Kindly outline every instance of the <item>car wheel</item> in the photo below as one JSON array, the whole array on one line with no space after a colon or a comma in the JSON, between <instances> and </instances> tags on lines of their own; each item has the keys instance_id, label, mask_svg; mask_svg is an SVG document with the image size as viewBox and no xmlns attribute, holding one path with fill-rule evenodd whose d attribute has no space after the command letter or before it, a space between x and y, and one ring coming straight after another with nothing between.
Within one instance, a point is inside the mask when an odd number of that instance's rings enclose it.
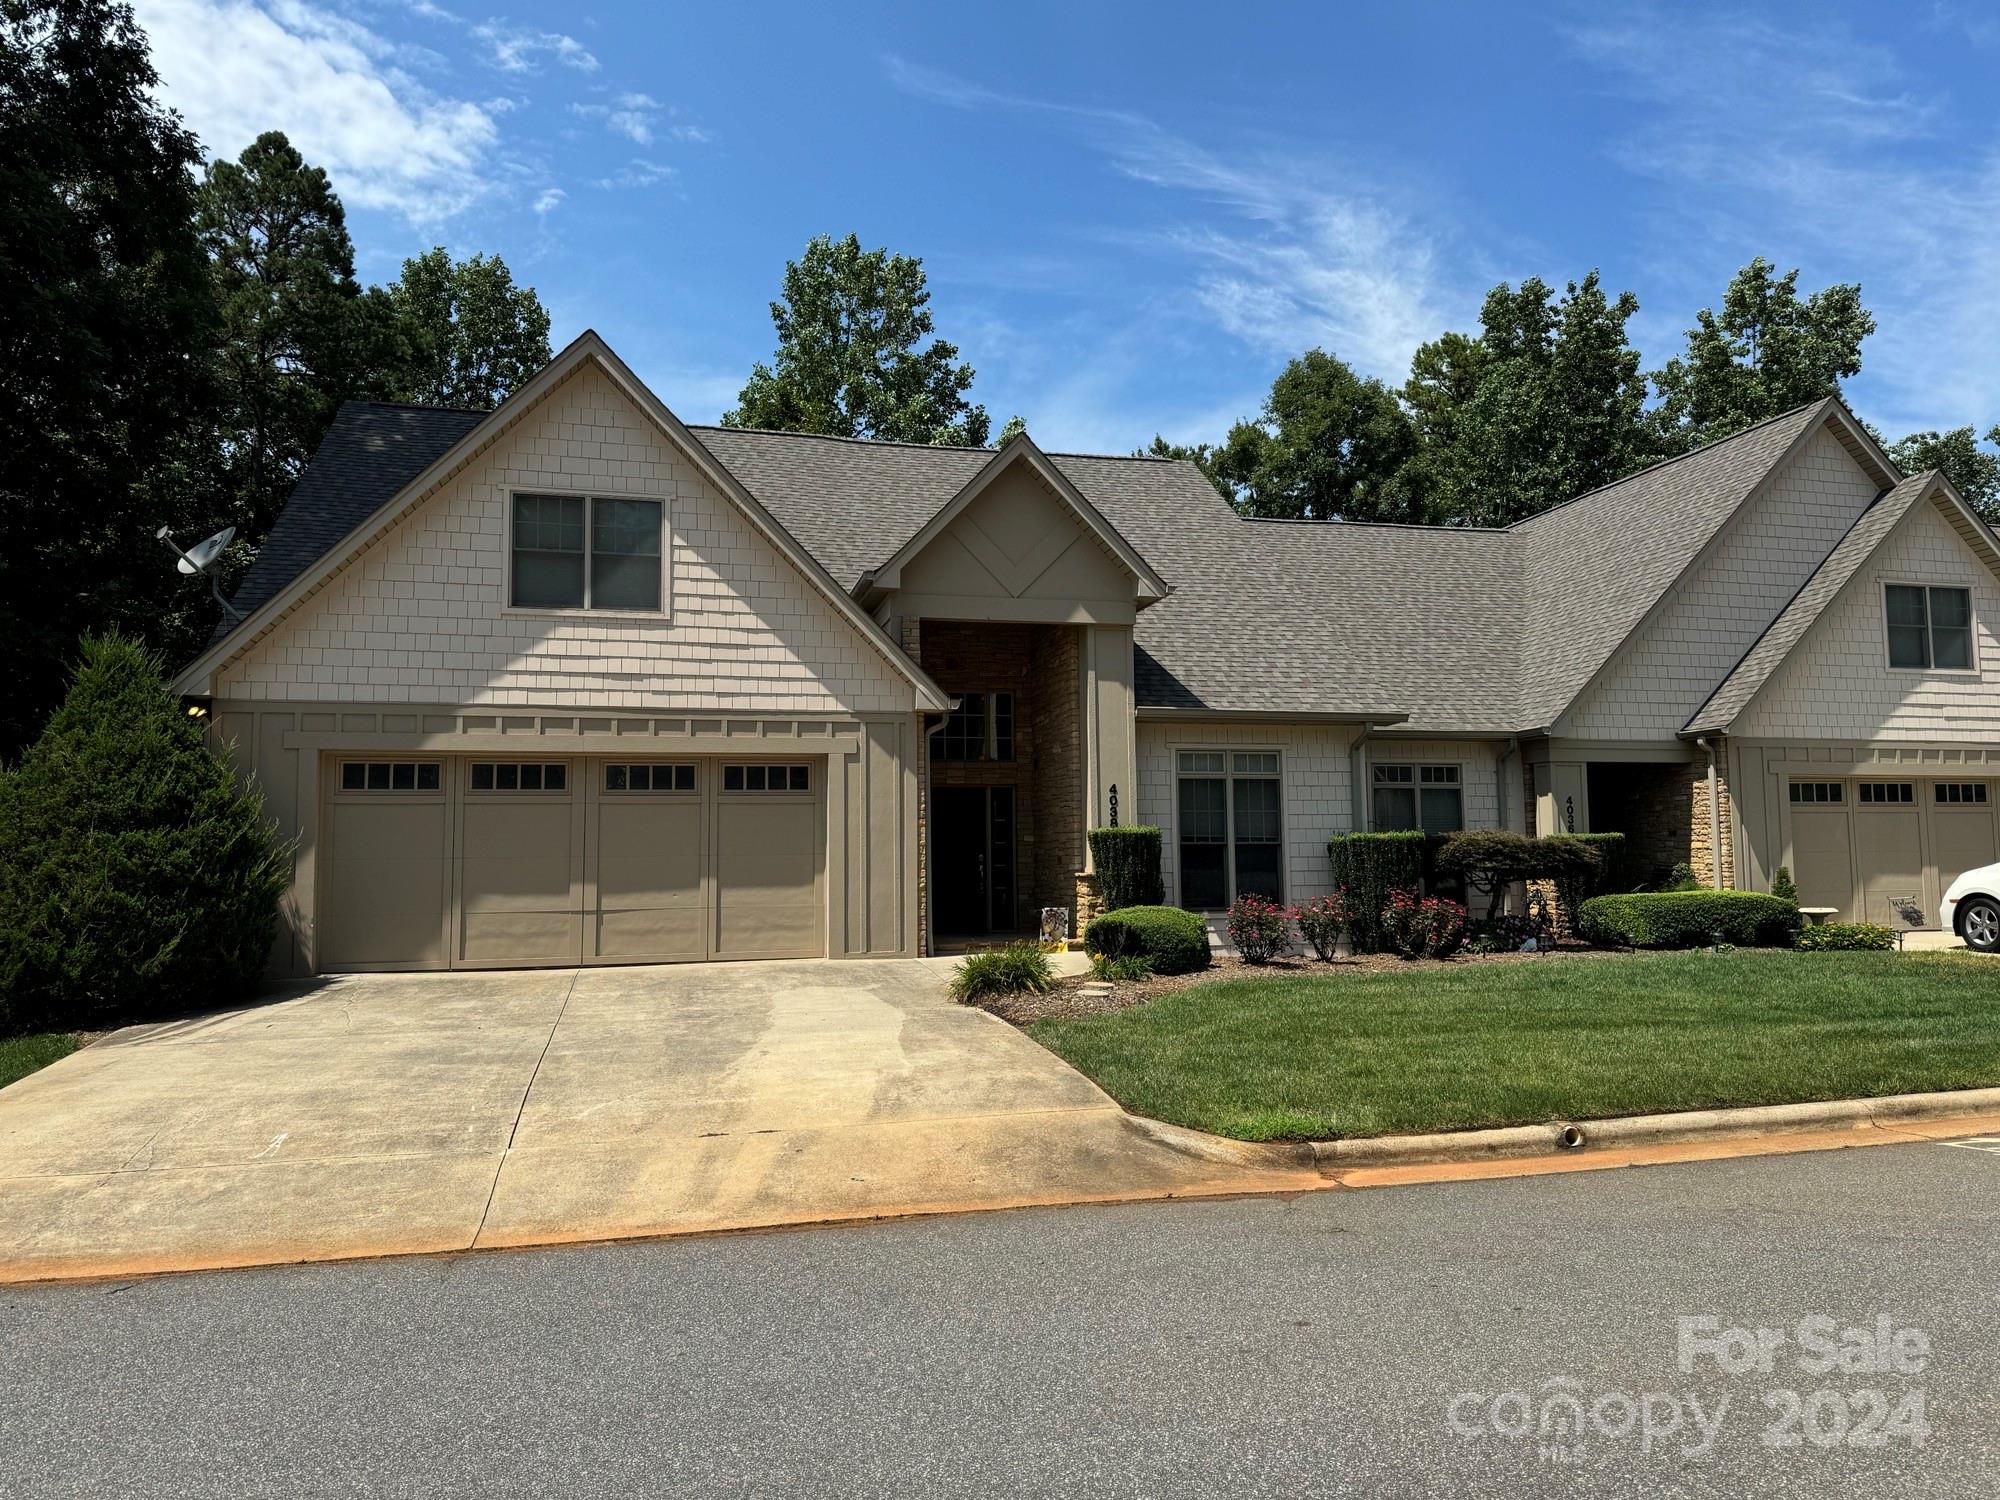
<instances>
[{"instance_id":1,"label":"car wheel","mask_svg":"<svg viewBox=\"0 0 2000 1500\"><path fill-rule=\"evenodd\" d=\"M1989 953L2000 949L2000 905L1991 898L1981 896L1966 902L1961 909L1960 929L1968 948L1978 952Z\"/></svg>"}]
</instances>

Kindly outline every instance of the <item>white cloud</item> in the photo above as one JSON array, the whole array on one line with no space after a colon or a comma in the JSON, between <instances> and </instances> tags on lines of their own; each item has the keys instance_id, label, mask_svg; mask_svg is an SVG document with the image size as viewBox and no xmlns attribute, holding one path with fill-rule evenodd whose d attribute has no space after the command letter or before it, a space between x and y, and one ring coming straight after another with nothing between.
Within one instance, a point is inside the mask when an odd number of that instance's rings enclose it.
<instances>
[{"instance_id":1,"label":"white cloud","mask_svg":"<svg viewBox=\"0 0 2000 1500\"><path fill-rule=\"evenodd\" d=\"M1369 373L1400 380L1415 348L1472 305L1443 283L1436 232L1383 205L1362 186L1295 152L1247 150L1231 156L1212 151L1135 112L1072 105L1005 93L892 56L884 62L890 82L907 94L958 110L1002 110L1037 118L1080 137L1126 177L1224 209L1228 215L1127 243L1176 255L1191 263L1191 292L1216 324L1257 349L1289 357L1317 343Z\"/></svg>"},{"instance_id":2,"label":"white cloud","mask_svg":"<svg viewBox=\"0 0 2000 1500\"><path fill-rule=\"evenodd\" d=\"M1929 88L1888 48L1859 41L1832 23L1781 30L1755 20L1698 18L1676 9L1635 11L1573 32L1569 41L1631 104L1632 126L1609 147L1618 162L1664 189L1654 206L1657 238L1672 247L1671 267L1697 270L1704 283L1676 287L1688 301L1673 323L1685 328L1696 305L1714 305L1731 270L1760 253L1786 267L1800 264L1802 289L1858 280L1879 330L1863 347L1864 369L1850 392L1859 407L1894 437L1916 428L1991 423L2000 413L2000 249L1991 228L2000 218L2000 138L1987 115L1954 122L1948 97Z\"/></svg>"},{"instance_id":3,"label":"white cloud","mask_svg":"<svg viewBox=\"0 0 2000 1500\"><path fill-rule=\"evenodd\" d=\"M622 92L608 102L580 102L571 104L570 111L577 116L602 121L608 130L638 145L649 146L660 138L683 144L704 144L713 139L706 130L688 123L667 123L662 116L675 113L651 95L641 92Z\"/></svg>"},{"instance_id":4,"label":"white cloud","mask_svg":"<svg viewBox=\"0 0 2000 1500\"><path fill-rule=\"evenodd\" d=\"M558 187L548 187L541 191L533 201L532 210L537 216L546 216L557 208L565 199L567 195L564 190Z\"/></svg>"},{"instance_id":5,"label":"white cloud","mask_svg":"<svg viewBox=\"0 0 2000 1500\"><path fill-rule=\"evenodd\" d=\"M566 34L536 30L496 18L473 27L473 35L487 46L490 65L508 73L536 72L546 59L581 72L595 72L599 65L595 56L576 39Z\"/></svg>"},{"instance_id":6,"label":"white cloud","mask_svg":"<svg viewBox=\"0 0 2000 1500\"><path fill-rule=\"evenodd\" d=\"M404 71L408 52L364 26L297 0L136 0L136 14L149 36L165 102L181 112L211 154L233 156L264 130L282 129L308 159L326 168L345 200L360 206L395 211L420 224L432 224L469 206L485 189L485 170L499 135L491 107L430 91Z\"/></svg>"},{"instance_id":7,"label":"white cloud","mask_svg":"<svg viewBox=\"0 0 2000 1500\"><path fill-rule=\"evenodd\" d=\"M671 180L678 175L674 167L635 157L616 172L595 181L599 188L609 190L649 188Z\"/></svg>"}]
</instances>

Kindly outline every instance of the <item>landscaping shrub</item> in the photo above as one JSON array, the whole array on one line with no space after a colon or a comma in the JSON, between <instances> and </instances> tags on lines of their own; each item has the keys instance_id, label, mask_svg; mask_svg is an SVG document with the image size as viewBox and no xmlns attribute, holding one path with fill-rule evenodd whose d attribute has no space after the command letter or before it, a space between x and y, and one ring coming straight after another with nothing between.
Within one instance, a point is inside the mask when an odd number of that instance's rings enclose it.
<instances>
[{"instance_id":1,"label":"landscaping shrub","mask_svg":"<svg viewBox=\"0 0 2000 1500\"><path fill-rule=\"evenodd\" d=\"M1463 945L1467 919L1466 908L1445 898L1421 897L1412 890L1398 890L1391 893L1382 910L1381 922L1384 938L1390 950L1407 960L1421 957L1442 958L1458 952Z\"/></svg>"},{"instance_id":2,"label":"landscaping shrub","mask_svg":"<svg viewBox=\"0 0 2000 1500\"><path fill-rule=\"evenodd\" d=\"M1789 867L1781 865L1775 871L1771 887L1771 894L1779 898L1796 902L1798 898L1798 891Z\"/></svg>"},{"instance_id":3,"label":"landscaping shrub","mask_svg":"<svg viewBox=\"0 0 2000 1500\"><path fill-rule=\"evenodd\" d=\"M1335 957L1339 940L1348 923L1344 893L1336 892L1313 900L1295 911L1295 920L1302 936L1321 961L1330 961Z\"/></svg>"},{"instance_id":4,"label":"landscaping shrub","mask_svg":"<svg viewBox=\"0 0 2000 1500\"><path fill-rule=\"evenodd\" d=\"M1626 854L1624 834L1619 832L1548 835L1542 842L1571 844L1595 850L1597 857L1596 869L1579 868L1552 876L1556 892L1557 917L1567 930L1575 931L1581 903L1597 895L1620 888L1625 877Z\"/></svg>"},{"instance_id":5,"label":"landscaping shrub","mask_svg":"<svg viewBox=\"0 0 2000 1500\"><path fill-rule=\"evenodd\" d=\"M1675 863L1671 868L1662 890L1666 892L1689 892L1703 889L1701 882L1697 880L1691 864L1684 861Z\"/></svg>"},{"instance_id":6,"label":"landscaping shrub","mask_svg":"<svg viewBox=\"0 0 2000 1500\"><path fill-rule=\"evenodd\" d=\"M1098 980L1117 982L1136 982L1149 977L1152 972L1150 963L1141 955L1108 955L1099 953L1090 956L1091 974Z\"/></svg>"},{"instance_id":7,"label":"landscaping shrub","mask_svg":"<svg viewBox=\"0 0 2000 1500\"><path fill-rule=\"evenodd\" d=\"M1767 894L1730 890L1696 890L1603 895L1584 902L1579 912L1579 936L1596 944L1651 948L1693 948L1716 942L1745 946L1791 945L1800 922L1797 905Z\"/></svg>"},{"instance_id":8,"label":"landscaping shrub","mask_svg":"<svg viewBox=\"0 0 2000 1500\"><path fill-rule=\"evenodd\" d=\"M1289 908L1261 896L1245 894L1230 907L1227 922L1228 936L1245 963L1259 965L1289 950L1291 946L1290 923L1294 914Z\"/></svg>"},{"instance_id":9,"label":"landscaping shrub","mask_svg":"<svg viewBox=\"0 0 2000 1500\"><path fill-rule=\"evenodd\" d=\"M1090 921L1083 938L1088 952L1115 957L1136 956L1145 958L1155 973L1163 975L1186 973L1210 966L1211 958L1206 927L1200 915L1177 908L1162 906L1138 906L1103 914Z\"/></svg>"},{"instance_id":10,"label":"landscaping shrub","mask_svg":"<svg viewBox=\"0 0 2000 1500\"><path fill-rule=\"evenodd\" d=\"M1342 834L1328 842L1333 885L1345 893L1349 941L1357 954L1385 951L1380 915L1392 891L1421 889L1425 872L1427 839L1420 831Z\"/></svg>"},{"instance_id":11,"label":"landscaping shrub","mask_svg":"<svg viewBox=\"0 0 2000 1500\"><path fill-rule=\"evenodd\" d=\"M88 1029L238 1002L253 991L263 970L291 872L290 849L273 835L256 792L243 786L168 690L156 659L132 641L115 636L84 641L80 666L67 697L16 769L0 784L0 1029Z\"/></svg>"},{"instance_id":12,"label":"landscaping shrub","mask_svg":"<svg viewBox=\"0 0 2000 1500\"><path fill-rule=\"evenodd\" d=\"M1505 887L1517 881L1549 880L1586 894L1595 894L1601 880L1608 840L1623 840L1621 835L1558 835L1534 838L1507 829L1462 831L1445 838L1437 856L1437 868L1462 875L1469 886L1494 902Z\"/></svg>"},{"instance_id":13,"label":"landscaping shrub","mask_svg":"<svg viewBox=\"0 0 2000 1500\"><path fill-rule=\"evenodd\" d=\"M1472 926L1467 942L1468 951L1480 954L1514 953L1522 951L1531 939L1539 952L1553 946L1553 931L1546 906L1536 901L1527 914L1496 913Z\"/></svg>"},{"instance_id":14,"label":"landscaping shrub","mask_svg":"<svg viewBox=\"0 0 2000 1500\"><path fill-rule=\"evenodd\" d=\"M993 995L1021 993L1045 993L1054 987L1054 979L1047 955L1036 942L1013 943L1002 949L971 954L954 970L950 988L953 996L963 1002L972 1002Z\"/></svg>"},{"instance_id":15,"label":"landscaping shrub","mask_svg":"<svg viewBox=\"0 0 2000 1500\"><path fill-rule=\"evenodd\" d=\"M1087 834L1103 911L1161 904L1165 900L1162 873L1162 836L1160 828L1140 825L1092 828Z\"/></svg>"},{"instance_id":16,"label":"landscaping shrub","mask_svg":"<svg viewBox=\"0 0 2000 1500\"><path fill-rule=\"evenodd\" d=\"M1833 951L1882 951L1895 949L1897 945L1896 935L1890 928L1870 923L1830 923L1803 926L1798 935L1796 945L1802 951L1814 952Z\"/></svg>"}]
</instances>

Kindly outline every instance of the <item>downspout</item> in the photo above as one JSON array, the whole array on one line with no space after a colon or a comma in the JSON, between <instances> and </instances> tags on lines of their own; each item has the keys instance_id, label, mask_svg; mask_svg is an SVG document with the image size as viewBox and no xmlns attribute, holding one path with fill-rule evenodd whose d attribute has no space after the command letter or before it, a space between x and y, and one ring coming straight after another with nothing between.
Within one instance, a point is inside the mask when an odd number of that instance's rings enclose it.
<instances>
[{"instance_id":1,"label":"downspout","mask_svg":"<svg viewBox=\"0 0 2000 1500\"><path fill-rule=\"evenodd\" d=\"M1366 747L1377 725L1369 722L1362 722L1360 732L1350 746L1350 768L1352 832L1368 832L1366 790L1363 775Z\"/></svg>"},{"instance_id":2,"label":"downspout","mask_svg":"<svg viewBox=\"0 0 2000 1500\"><path fill-rule=\"evenodd\" d=\"M1706 752L1708 761L1707 776L1707 793L1711 867L1711 887L1720 891L1722 886L1718 776L1716 748L1706 736L1696 738L1696 744Z\"/></svg>"}]
</instances>

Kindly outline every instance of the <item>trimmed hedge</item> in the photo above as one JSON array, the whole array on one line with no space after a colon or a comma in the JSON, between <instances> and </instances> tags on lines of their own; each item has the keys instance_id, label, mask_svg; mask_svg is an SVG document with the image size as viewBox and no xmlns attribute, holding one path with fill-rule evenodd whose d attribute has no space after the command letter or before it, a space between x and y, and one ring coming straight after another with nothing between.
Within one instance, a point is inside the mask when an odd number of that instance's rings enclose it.
<instances>
[{"instance_id":1,"label":"trimmed hedge","mask_svg":"<svg viewBox=\"0 0 2000 1500\"><path fill-rule=\"evenodd\" d=\"M1897 948L1896 935L1890 928L1870 923L1829 923L1804 926L1799 932L1796 945L1802 951L1887 951Z\"/></svg>"},{"instance_id":2,"label":"trimmed hedge","mask_svg":"<svg viewBox=\"0 0 2000 1500\"><path fill-rule=\"evenodd\" d=\"M1185 973L1208 967L1211 960L1206 924L1199 915L1171 906L1137 906L1099 915L1088 924L1084 936L1086 951L1111 957L1136 956L1146 959L1155 973L1163 975Z\"/></svg>"},{"instance_id":3,"label":"trimmed hedge","mask_svg":"<svg viewBox=\"0 0 2000 1500\"><path fill-rule=\"evenodd\" d=\"M1561 920L1571 931L1577 928L1581 905L1592 897L1619 889L1624 883L1626 835L1621 832L1545 835L1547 842L1563 841L1591 849L1597 856L1597 868L1593 871L1583 870L1555 877L1556 905Z\"/></svg>"},{"instance_id":4,"label":"trimmed hedge","mask_svg":"<svg viewBox=\"0 0 2000 1500\"><path fill-rule=\"evenodd\" d=\"M1385 952L1386 942L1381 915L1391 893L1398 890L1420 890L1427 874L1429 838L1419 831L1353 833L1334 837L1328 845L1333 887L1343 893L1348 919L1348 937L1355 953Z\"/></svg>"},{"instance_id":5,"label":"trimmed hedge","mask_svg":"<svg viewBox=\"0 0 2000 1500\"><path fill-rule=\"evenodd\" d=\"M1090 828L1087 835L1103 911L1159 905L1165 900L1162 873L1162 834L1160 828L1141 825Z\"/></svg>"},{"instance_id":6,"label":"trimmed hedge","mask_svg":"<svg viewBox=\"0 0 2000 1500\"><path fill-rule=\"evenodd\" d=\"M1799 929L1800 918L1797 905L1764 893L1730 890L1701 890L1684 892L1647 892L1598 896L1582 903L1578 913L1578 932L1585 940L1602 945L1650 948L1694 948L1717 941L1738 946L1791 946Z\"/></svg>"}]
</instances>

